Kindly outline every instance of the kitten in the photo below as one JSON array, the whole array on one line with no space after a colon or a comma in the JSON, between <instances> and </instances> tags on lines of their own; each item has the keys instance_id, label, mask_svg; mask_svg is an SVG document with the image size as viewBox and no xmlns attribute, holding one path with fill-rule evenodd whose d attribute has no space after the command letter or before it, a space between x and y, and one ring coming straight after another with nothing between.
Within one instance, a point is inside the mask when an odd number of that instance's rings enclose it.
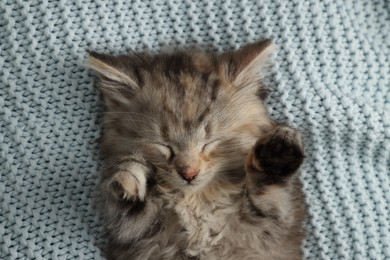
<instances>
[{"instance_id":1,"label":"kitten","mask_svg":"<svg viewBox=\"0 0 390 260\"><path fill-rule=\"evenodd\" d=\"M193 50L159 55L127 55L113 56L90 52L89 66L100 75L99 84L105 104L104 127L101 150L106 162L100 186L101 194L100 202L109 240L107 258L112 259L132 259L136 260L157 259L302 259L301 245L303 238L304 203L298 173L304 157L302 141L297 131L287 125L278 123L270 119L263 102L266 91L261 82L266 66L274 47L270 39L245 46L237 51L213 54Z\"/></svg>"}]
</instances>

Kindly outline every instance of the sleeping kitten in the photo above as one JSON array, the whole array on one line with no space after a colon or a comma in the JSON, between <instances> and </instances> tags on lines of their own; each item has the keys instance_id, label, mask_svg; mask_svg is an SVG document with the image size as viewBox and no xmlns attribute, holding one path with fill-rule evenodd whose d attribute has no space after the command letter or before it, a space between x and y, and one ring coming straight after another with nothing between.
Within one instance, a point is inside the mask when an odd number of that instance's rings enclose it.
<instances>
[{"instance_id":1,"label":"sleeping kitten","mask_svg":"<svg viewBox=\"0 0 390 260\"><path fill-rule=\"evenodd\" d=\"M293 128L270 119L264 106L265 88L261 83L266 65L274 48L270 40L249 44L237 51L215 54L193 51L156 55L130 55L112 56L90 52L89 66L100 75L99 86L102 92L106 109L101 149L106 162L100 187L102 195L100 201L109 239L107 255L109 259L129 259L134 260L159 259L287 259L302 259L301 245L303 238L304 201L297 173L304 159L301 137Z\"/></svg>"}]
</instances>

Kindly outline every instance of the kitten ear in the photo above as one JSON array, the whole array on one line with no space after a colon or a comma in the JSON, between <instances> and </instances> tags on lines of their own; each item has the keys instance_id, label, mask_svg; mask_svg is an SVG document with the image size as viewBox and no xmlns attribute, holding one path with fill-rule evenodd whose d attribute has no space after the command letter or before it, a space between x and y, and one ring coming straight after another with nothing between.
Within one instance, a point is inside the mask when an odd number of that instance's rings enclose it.
<instances>
[{"instance_id":1,"label":"kitten ear","mask_svg":"<svg viewBox=\"0 0 390 260\"><path fill-rule=\"evenodd\" d=\"M125 61L130 57L122 56L113 56L105 54L101 54L91 51L89 54L88 62L87 63L88 67L99 73L100 79L100 87L104 95L119 101L127 95L131 94L134 90L138 89L138 85L130 73L131 70L129 62Z\"/></svg>"},{"instance_id":2,"label":"kitten ear","mask_svg":"<svg viewBox=\"0 0 390 260\"><path fill-rule=\"evenodd\" d=\"M230 52L223 54L225 61L225 72L234 85L238 87L244 87L251 86L259 83L265 75L264 69L266 70L271 58L272 54L275 49L275 45L273 44L272 40L266 40L254 43L245 46L236 51Z\"/></svg>"}]
</instances>

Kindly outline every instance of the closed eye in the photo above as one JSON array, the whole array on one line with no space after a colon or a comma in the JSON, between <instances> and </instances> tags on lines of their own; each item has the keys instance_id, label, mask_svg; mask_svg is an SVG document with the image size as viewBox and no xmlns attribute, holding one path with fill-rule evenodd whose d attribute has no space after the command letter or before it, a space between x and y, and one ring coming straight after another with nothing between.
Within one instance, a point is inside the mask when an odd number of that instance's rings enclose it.
<instances>
[{"instance_id":1,"label":"closed eye","mask_svg":"<svg viewBox=\"0 0 390 260\"><path fill-rule=\"evenodd\" d=\"M166 144L156 143L154 143L155 147L168 159L170 159L174 157L175 155L174 151L172 147Z\"/></svg>"},{"instance_id":2,"label":"closed eye","mask_svg":"<svg viewBox=\"0 0 390 260\"><path fill-rule=\"evenodd\" d=\"M219 144L220 140L218 139L216 140L214 140L205 144L202 149L202 153L208 153L215 149L218 144Z\"/></svg>"}]
</instances>

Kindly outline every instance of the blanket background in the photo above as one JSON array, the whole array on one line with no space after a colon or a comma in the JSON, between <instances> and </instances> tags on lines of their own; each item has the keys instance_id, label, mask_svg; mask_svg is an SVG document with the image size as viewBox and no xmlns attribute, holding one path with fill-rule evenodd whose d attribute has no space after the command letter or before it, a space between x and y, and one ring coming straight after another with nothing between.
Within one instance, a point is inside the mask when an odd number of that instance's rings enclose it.
<instances>
[{"instance_id":1,"label":"blanket background","mask_svg":"<svg viewBox=\"0 0 390 260\"><path fill-rule=\"evenodd\" d=\"M306 259L390 259L390 6L387 0L356 0L294 1L274 0L211 1L169 0L164 1L42 0L38 1L0 0L0 259L101 259L99 247L104 242L100 223L93 206L100 162L96 141L100 133L100 99L93 87L94 78L84 66L87 49L110 52L147 49L155 51L171 46L211 45L220 50L232 49L260 38L272 37L278 46L274 71L268 82L273 91L268 103L273 117L293 124L304 132L308 156L302 177L309 207L308 236L304 246Z\"/></svg>"}]
</instances>

